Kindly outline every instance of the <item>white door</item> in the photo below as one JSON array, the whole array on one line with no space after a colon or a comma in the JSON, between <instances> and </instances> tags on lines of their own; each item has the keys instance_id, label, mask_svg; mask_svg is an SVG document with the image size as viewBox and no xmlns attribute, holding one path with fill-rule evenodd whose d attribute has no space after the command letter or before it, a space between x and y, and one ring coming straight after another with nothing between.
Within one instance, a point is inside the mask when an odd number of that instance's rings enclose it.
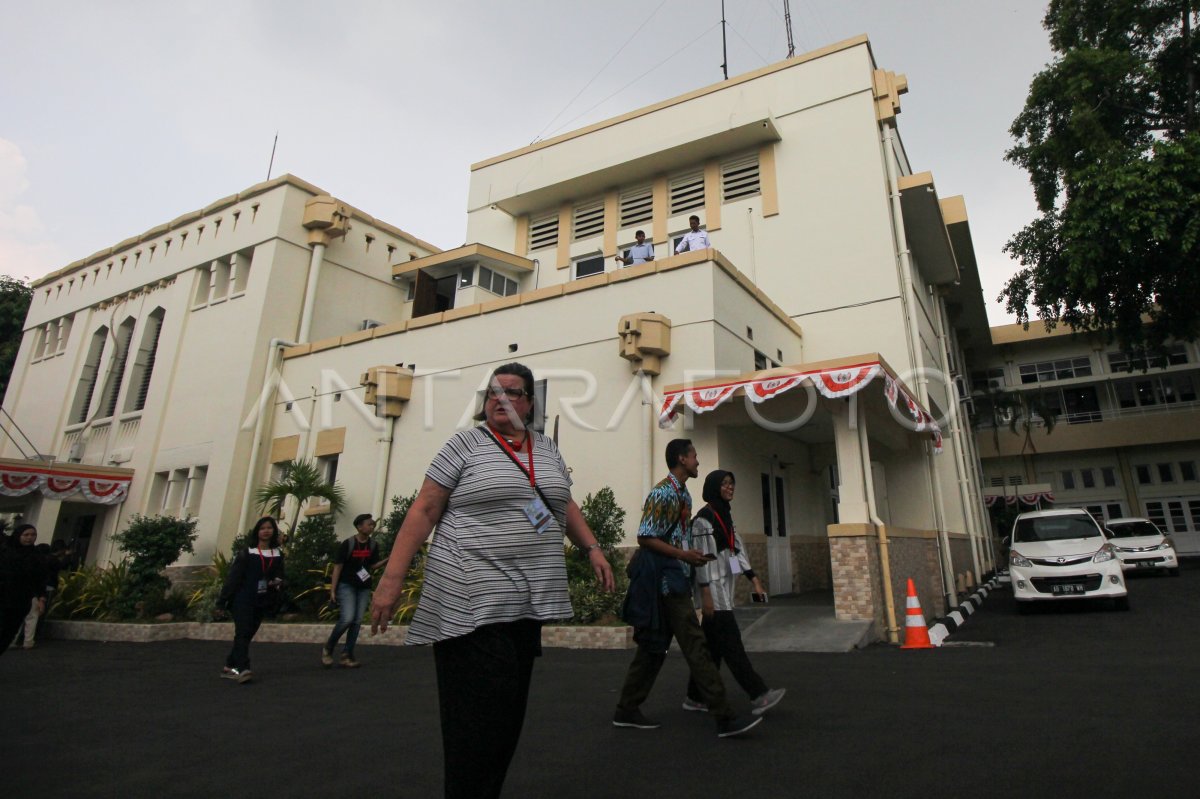
<instances>
[{"instance_id":1,"label":"white door","mask_svg":"<svg viewBox=\"0 0 1200 799\"><path fill-rule=\"evenodd\" d=\"M792 570L790 547L788 537L789 530L788 519L786 481L773 460L760 476L764 529L767 539L767 549L769 578L768 593L772 595L792 593Z\"/></svg>"},{"instance_id":2,"label":"white door","mask_svg":"<svg viewBox=\"0 0 1200 799\"><path fill-rule=\"evenodd\" d=\"M1200 496L1163 498L1143 501L1145 516L1153 522L1165 533L1170 534L1178 553L1185 555L1200 555Z\"/></svg>"}]
</instances>

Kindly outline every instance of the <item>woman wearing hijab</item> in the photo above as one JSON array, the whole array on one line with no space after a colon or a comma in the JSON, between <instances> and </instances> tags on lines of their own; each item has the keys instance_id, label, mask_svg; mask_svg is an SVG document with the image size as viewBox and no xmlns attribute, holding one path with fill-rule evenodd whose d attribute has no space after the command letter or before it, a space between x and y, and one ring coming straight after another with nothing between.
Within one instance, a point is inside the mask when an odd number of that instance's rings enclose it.
<instances>
[{"instance_id":1,"label":"woman wearing hijab","mask_svg":"<svg viewBox=\"0 0 1200 799\"><path fill-rule=\"evenodd\" d=\"M716 557L705 565L696 569L695 600L702 610L702 626L710 653L718 668L724 659L734 678L751 699L753 715L761 715L778 703L787 691L783 688L770 689L753 667L745 651L733 609L736 576L742 574L752 582L756 593L765 593L761 582L752 569L742 541L737 533L732 519L730 503L736 490L733 472L714 470L706 476L701 497L708 503L698 512L692 523L693 547ZM683 706L684 710L707 711L696 685L690 680Z\"/></svg>"},{"instance_id":2,"label":"woman wearing hijab","mask_svg":"<svg viewBox=\"0 0 1200 799\"><path fill-rule=\"evenodd\" d=\"M35 606L40 614L45 608L45 580L42 560L35 549L37 530L33 525L23 524L16 527L9 539L0 536L0 654L6 649L15 637L31 608Z\"/></svg>"}]
</instances>

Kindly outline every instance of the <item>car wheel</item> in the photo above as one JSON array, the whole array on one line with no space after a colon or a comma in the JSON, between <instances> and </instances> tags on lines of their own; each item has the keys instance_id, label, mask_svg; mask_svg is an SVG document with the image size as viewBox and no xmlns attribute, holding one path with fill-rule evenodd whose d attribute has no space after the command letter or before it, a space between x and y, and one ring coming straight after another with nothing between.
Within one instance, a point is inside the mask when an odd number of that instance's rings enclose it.
<instances>
[{"instance_id":1,"label":"car wheel","mask_svg":"<svg viewBox=\"0 0 1200 799\"><path fill-rule=\"evenodd\" d=\"M1116 611L1130 611L1130 606L1129 597L1127 596L1117 597L1113 599L1113 606Z\"/></svg>"}]
</instances>

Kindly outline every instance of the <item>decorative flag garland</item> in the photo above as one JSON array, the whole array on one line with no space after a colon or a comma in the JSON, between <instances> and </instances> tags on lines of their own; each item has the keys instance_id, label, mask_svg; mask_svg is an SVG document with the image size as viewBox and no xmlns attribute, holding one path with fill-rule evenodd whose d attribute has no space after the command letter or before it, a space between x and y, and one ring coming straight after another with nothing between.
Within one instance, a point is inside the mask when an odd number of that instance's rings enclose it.
<instances>
[{"instance_id":1,"label":"decorative flag garland","mask_svg":"<svg viewBox=\"0 0 1200 799\"><path fill-rule=\"evenodd\" d=\"M121 476L103 477L67 469L58 469L36 466L14 465L1 465L0 470L0 496L18 497L38 492L48 499L64 500L79 492L88 502L105 505L114 505L123 502L128 494L132 476Z\"/></svg>"},{"instance_id":2,"label":"decorative flag garland","mask_svg":"<svg viewBox=\"0 0 1200 799\"><path fill-rule=\"evenodd\" d=\"M1012 507L1019 502L1028 506L1036 506L1040 501L1055 502L1053 491L1026 494L1008 494L1002 495L988 494L983 497L985 505L990 508L1001 502Z\"/></svg>"},{"instance_id":3,"label":"decorative flag garland","mask_svg":"<svg viewBox=\"0 0 1200 799\"><path fill-rule=\"evenodd\" d=\"M696 413L704 413L715 409L732 398L738 389L742 389L745 397L756 405L807 383L812 385L824 396L830 399L849 396L861 390L880 374L884 376L884 394L893 411L901 400L914 423L916 432L930 430L936 453L942 453L943 441L940 426L876 361L833 369L818 370L779 377L755 378L700 388L679 390L667 393L659 412L659 427L668 428L678 416L678 406L682 403Z\"/></svg>"}]
</instances>

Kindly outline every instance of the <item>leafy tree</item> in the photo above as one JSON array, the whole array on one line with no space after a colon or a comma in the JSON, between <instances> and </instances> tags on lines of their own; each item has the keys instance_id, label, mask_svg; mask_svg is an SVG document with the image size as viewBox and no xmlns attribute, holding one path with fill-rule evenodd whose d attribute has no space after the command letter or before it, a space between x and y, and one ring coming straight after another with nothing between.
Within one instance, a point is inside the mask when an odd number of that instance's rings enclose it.
<instances>
[{"instance_id":1,"label":"leafy tree","mask_svg":"<svg viewBox=\"0 0 1200 799\"><path fill-rule=\"evenodd\" d=\"M588 494L580 506L584 518L613 569L617 591L605 594L600 590L590 563L580 550L572 544L567 545L566 557L568 588L577 623L590 623L601 621L616 621L627 586L623 554L616 548L624 538L625 511L617 504L613 490L606 485L594 494Z\"/></svg>"},{"instance_id":2,"label":"leafy tree","mask_svg":"<svg viewBox=\"0 0 1200 799\"><path fill-rule=\"evenodd\" d=\"M25 283L5 275L0 275L0 400L4 397L15 360L21 343L25 320L32 299L33 289Z\"/></svg>"},{"instance_id":3,"label":"leafy tree","mask_svg":"<svg viewBox=\"0 0 1200 799\"><path fill-rule=\"evenodd\" d=\"M979 426L988 426L992 427L994 446L998 453L1000 448L1000 429L1007 427L1011 434L1023 436L1021 454L1037 451L1033 439L1033 431L1041 425L1049 436L1058 421L1060 410L1046 401L1046 394L1034 391L1007 391L1000 389L993 389L986 393L975 391L975 423Z\"/></svg>"},{"instance_id":4,"label":"leafy tree","mask_svg":"<svg viewBox=\"0 0 1200 799\"><path fill-rule=\"evenodd\" d=\"M313 615L328 599L328 584L332 560L338 545L338 539L332 514L323 514L309 517L299 524L289 542L285 565L285 590L297 609Z\"/></svg>"},{"instance_id":5,"label":"leafy tree","mask_svg":"<svg viewBox=\"0 0 1200 799\"><path fill-rule=\"evenodd\" d=\"M170 582L162 572L178 560L183 552L192 553L197 533L195 520L181 519L168 516L146 516L134 514L125 530L113 536L114 542L129 556L128 579L125 585L123 615L133 615L137 611L160 602L170 587Z\"/></svg>"},{"instance_id":6,"label":"leafy tree","mask_svg":"<svg viewBox=\"0 0 1200 799\"><path fill-rule=\"evenodd\" d=\"M416 498L418 492L414 491L410 495L403 497L395 494L391 499L391 509L389 513L378 521L378 528L375 534L374 538L379 546L381 557L386 557L390 554L395 538Z\"/></svg>"},{"instance_id":7,"label":"leafy tree","mask_svg":"<svg viewBox=\"0 0 1200 799\"><path fill-rule=\"evenodd\" d=\"M1017 143L1006 156L1029 173L1041 216L1010 238L1005 249L1023 265L999 295L1019 320L1028 324L1031 304L1049 328L1062 322L1077 330L1098 330L1121 341L1131 351L1160 347L1168 338L1193 339L1200 328L1200 310L1194 302L1200 288L1200 138L1197 126L1197 41L1192 29L1200 19L1198 0L1051 0L1043 21L1056 59L1033 79L1024 109L1010 128Z\"/></svg>"},{"instance_id":8,"label":"leafy tree","mask_svg":"<svg viewBox=\"0 0 1200 799\"><path fill-rule=\"evenodd\" d=\"M312 460L286 461L281 477L260 487L256 494L256 500L260 509L265 510L278 520L286 502L291 497L297 501L288 530L295 531L301 508L308 499L315 497L328 501L331 517L336 516L345 505L345 491L335 482L331 483L325 479L317 465Z\"/></svg>"}]
</instances>

